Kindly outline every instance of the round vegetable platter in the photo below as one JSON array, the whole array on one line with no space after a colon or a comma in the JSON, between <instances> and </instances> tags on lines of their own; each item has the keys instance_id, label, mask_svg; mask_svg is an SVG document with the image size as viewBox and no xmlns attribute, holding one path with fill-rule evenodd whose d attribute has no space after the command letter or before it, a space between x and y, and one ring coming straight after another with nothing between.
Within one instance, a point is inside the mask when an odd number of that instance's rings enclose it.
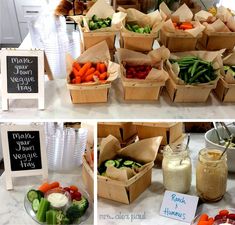
<instances>
[{"instance_id":1,"label":"round vegetable platter","mask_svg":"<svg viewBox=\"0 0 235 225\"><path fill-rule=\"evenodd\" d=\"M27 213L33 220L39 224L47 225L78 224L87 224L86 221L92 213L93 207L92 201L86 191L79 187L72 185L61 185L57 182L58 184L50 189L50 183L45 190L46 183L45 183L39 187L35 186L28 190L24 198L24 206ZM52 185L56 183L55 181ZM41 186L43 188L40 190Z\"/></svg>"}]
</instances>

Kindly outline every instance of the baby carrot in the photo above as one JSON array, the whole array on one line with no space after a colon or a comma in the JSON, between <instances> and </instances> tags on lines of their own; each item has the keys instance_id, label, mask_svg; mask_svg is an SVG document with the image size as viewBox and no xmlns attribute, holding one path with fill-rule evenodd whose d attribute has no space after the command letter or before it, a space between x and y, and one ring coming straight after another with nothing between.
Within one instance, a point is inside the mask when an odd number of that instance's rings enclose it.
<instances>
[{"instance_id":1,"label":"baby carrot","mask_svg":"<svg viewBox=\"0 0 235 225\"><path fill-rule=\"evenodd\" d=\"M199 221L208 221L208 215L206 214L202 214L200 217Z\"/></svg>"},{"instance_id":2,"label":"baby carrot","mask_svg":"<svg viewBox=\"0 0 235 225\"><path fill-rule=\"evenodd\" d=\"M91 68L92 64L91 62L86 62L88 63L85 63L79 71L79 75L81 76L86 75L84 74L88 71L87 70Z\"/></svg>"},{"instance_id":3,"label":"baby carrot","mask_svg":"<svg viewBox=\"0 0 235 225\"><path fill-rule=\"evenodd\" d=\"M49 185L50 189L52 189L56 188L60 186L59 182L54 182L50 184Z\"/></svg>"},{"instance_id":4,"label":"baby carrot","mask_svg":"<svg viewBox=\"0 0 235 225\"><path fill-rule=\"evenodd\" d=\"M74 67L79 71L81 68L80 64L78 62L74 62L73 64L73 68Z\"/></svg>"},{"instance_id":5,"label":"baby carrot","mask_svg":"<svg viewBox=\"0 0 235 225\"><path fill-rule=\"evenodd\" d=\"M94 73L96 69L93 67L90 68L90 70L89 68L85 74L85 76L86 76L90 75Z\"/></svg>"},{"instance_id":6,"label":"baby carrot","mask_svg":"<svg viewBox=\"0 0 235 225\"><path fill-rule=\"evenodd\" d=\"M194 27L191 25L182 24L181 26L180 24L180 29L186 29L184 30L188 29L192 29Z\"/></svg>"},{"instance_id":7,"label":"baby carrot","mask_svg":"<svg viewBox=\"0 0 235 225\"><path fill-rule=\"evenodd\" d=\"M93 74L92 74L90 75L89 75L85 77L85 81L88 82L93 81Z\"/></svg>"},{"instance_id":8,"label":"baby carrot","mask_svg":"<svg viewBox=\"0 0 235 225\"><path fill-rule=\"evenodd\" d=\"M44 193L46 193L50 188L50 187L49 183L45 182L47 183L43 183L38 189L40 191Z\"/></svg>"},{"instance_id":9,"label":"baby carrot","mask_svg":"<svg viewBox=\"0 0 235 225\"><path fill-rule=\"evenodd\" d=\"M100 63L99 68L99 72L102 73L107 72L107 68L105 64L104 63Z\"/></svg>"},{"instance_id":10,"label":"baby carrot","mask_svg":"<svg viewBox=\"0 0 235 225\"><path fill-rule=\"evenodd\" d=\"M107 72L103 72L105 73L100 74L99 79L101 80L105 80L107 77Z\"/></svg>"},{"instance_id":11,"label":"baby carrot","mask_svg":"<svg viewBox=\"0 0 235 225\"><path fill-rule=\"evenodd\" d=\"M81 78L82 77L78 76L75 78L75 84L77 84L81 83Z\"/></svg>"},{"instance_id":12,"label":"baby carrot","mask_svg":"<svg viewBox=\"0 0 235 225\"><path fill-rule=\"evenodd\" d=\"M210 225L210 222L208 221L199 221L197 225Z\"/></svg>"},{"instance_id":13,"label":"baby carrot","mask_svg":"<svg viewBox=\"0 0 235 225\"><path fill-rule=\"evenodd\" d=\"M99 71L100 69L100 63L97 63L96 66L96 71Z\"/></svg>"},{"instance_id":14,"label":"baby carrot","mask_svg":"<svg viewBox=\"0 0 235 225\"><path fill-rule=\"evenodd\" d=\"M94 77L95 76L99 77L100 76L100 72L96 70L94 73Z\"/></svg>"},{"instance_id":15,"label":"baby carrot","mask_svg":"<svg viewBox=\"0 0 235 225\"><path fill-rule=\"evenodd\" d=\"M209 225L213 225L214 221L214 219L213 218L209 218L208 223L209 221Z\"/></svg>"},{"instance_id":16,"label":"baby carrot","mask_svg":"<svg viewBox=\"0 0 235 225\"><path fill-rule=\"evenodd\" d=\"M74 66L72 70L75 77L79 76L79 72Z\"/></svg>"}]
</instances>

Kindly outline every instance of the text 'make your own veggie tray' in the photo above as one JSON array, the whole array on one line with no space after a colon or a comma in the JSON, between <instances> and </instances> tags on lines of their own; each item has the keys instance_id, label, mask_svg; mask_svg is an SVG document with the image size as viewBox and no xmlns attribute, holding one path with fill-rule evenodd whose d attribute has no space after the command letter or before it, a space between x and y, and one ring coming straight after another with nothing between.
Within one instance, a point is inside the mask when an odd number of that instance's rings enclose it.
<instances>
[{"instance_id":1,"label":"text 'make your own veggie tray'","mask_svg":"<svg viewBox=\"0 0 235 225\"><path fill-rule=\"evenodd\" d=\"M38 99L38 108L44 110L44 77L45 73L44 68L44 60L46 63L46 59L43 51L38 49L32 50L10 49L1 49L1 64L2 86L2 110L8 110L9 106L8 105L10 99ZM53 79L50 71L49 67L45 66L48 74L48 79Z\"/></svg>"},{"instance_id":2,"label":"text 'make your own veggie tray'","mask_svg":"<svg viewBox=\"0 0 235 225\"><path fill-rule=\"evenodd\" d=\"M13 188L12 177L24 177L29 176L42 175L43 179L48 179L48 173L47 156L45 146L45 142L44 131L43 126L32 124L30 125L1 125L1 132L2 146L5 166L6 180L6 185L8 190Z\"/></svg>"}]
</instances>

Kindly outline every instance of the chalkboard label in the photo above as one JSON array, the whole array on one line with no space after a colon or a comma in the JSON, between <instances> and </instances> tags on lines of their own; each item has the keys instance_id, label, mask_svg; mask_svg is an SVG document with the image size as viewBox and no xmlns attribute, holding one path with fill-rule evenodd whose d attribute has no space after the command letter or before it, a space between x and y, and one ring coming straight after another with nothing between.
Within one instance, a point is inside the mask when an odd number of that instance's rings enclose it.
<instances>
[{"instance_id":1,"label":"chalkboard label","mask_svg":"<svg viewBox=\"0 0 235 225\"><path fill-rule=\"evenodd\" d=\"M7 91L9 93L38 93L38 57L22 56L7 56Z\"/></svg>"},{"instance_id":2,"label":"chalkboard label","mask_svg":"<svg viewBox=\"0 0 235 225\"><path fill-rule=\"evenodd\" d=\"M10 159L11 169L12 171L31 170L42 169L41 153L40 149L40 135L39 131L8 131L8 139L9 147Z\"/></svg>"}]
</instances>

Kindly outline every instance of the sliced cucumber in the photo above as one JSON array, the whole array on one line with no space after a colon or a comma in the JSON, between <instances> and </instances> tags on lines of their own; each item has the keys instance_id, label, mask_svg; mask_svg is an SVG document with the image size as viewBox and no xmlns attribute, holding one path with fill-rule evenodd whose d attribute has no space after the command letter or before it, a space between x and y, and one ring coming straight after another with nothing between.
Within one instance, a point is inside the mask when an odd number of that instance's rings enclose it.
<instances>
[{"instance_id":1,"label":"sliced cucumber","mask_svg":"<svg viewBox=\"0 0 235 225\"><path fill-rule=\"evenodd\" d=\"M129 167L133 167L131 166L135 163L134 162L130 160L126 160L123 164L123 165Z\"/></svg>"},{"instance_id":2,"label":"sliced cucumber","mask_svg":"<svg viewBox=\"0 0 235 225\"><path fill-rule=\"evenodd\" d=\"M123 166L119 168L122 170L129 168L127 169L131 168L130 167Z\"/></svg>"},{"instance_id":3,"label":"sliced cucumber","mask_svg":"<svg viewBox=\"0 0 235 225\"><path fill-rule=\"evenodd\" d=\"M32 207L35 213L36 212L38 211L40 202L39 199L34 199L32 205Z\"/></svg>"},{"instance_id":4,"label":"sliced cucumber","mask_svg":"<svg viewBox=\"0 0 235 225\"><path fill-rule=\"evenodd\" d=\"M143 166L139 163L135 163L135 164L137 167L141 167Z\"/></svg>"},{"instance_id":5,"label":"sliced cucumber","mask_svg":"<svg viewBox=\"0 0 235 225\"><path fill-rule=\"evenodd\" d=\"M121 163L117 160L115 160L115 167L118 168L120 167Z\"/></svg>"},{"instance_id":6,"label":"sliced cucumber","mask_svg":"<svg viewBox=\"0 0 235 225\"><path fill-rule=\"evenodd\" d=\"M28 200L32 203L34 200L40 198L38 196L38 192L37 191L32 189L33 190L28 191L27 196Z\"/></svg>"},{"instance_id":7,"label":"sliced cucumber","mask_svg":"<svg viewBox=\"0 0 235 225\"><path fill-rule=\"evenodd\" d=\"M115 160L119 161L120 163L124 160L122 158L120 158Z\"/></svg>"},{"instance_id":8,"label":"sliced cucumber","mask_svg":"<svg viewBox=\"0 0 235 225\"><path fill-rule=\"evenodd\" d=\"M113 160L109 160L105 162L105 166L107 167L111 166L115 166L115 161Z\"/></svg>"}]
</instances>

